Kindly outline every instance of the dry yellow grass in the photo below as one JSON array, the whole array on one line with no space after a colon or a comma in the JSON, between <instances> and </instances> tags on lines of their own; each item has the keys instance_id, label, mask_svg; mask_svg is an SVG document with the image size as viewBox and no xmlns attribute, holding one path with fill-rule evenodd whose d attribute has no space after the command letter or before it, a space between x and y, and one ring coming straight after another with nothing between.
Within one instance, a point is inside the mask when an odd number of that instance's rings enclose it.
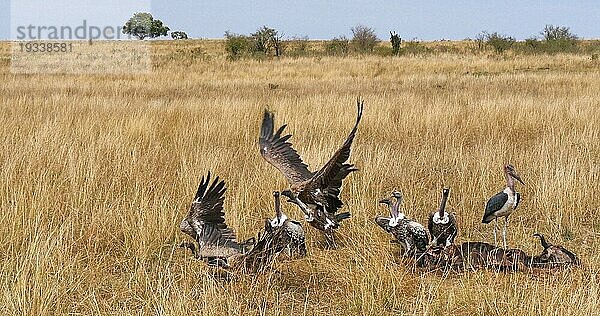
<instances>
[{"instance_id":1,"label":"dry yellow grass","mask_svg":"<svg viewBox=\"0 0 600 316\"><path fill-rule=\"evenodd\" d=\"M461 315L595 315L600 309L599 293L600 173L600 70L587 56L571 55L499 58L468 55L440 55L425 57L307 58L259 61L226 61L217 42L154 43L155 69L148 75L12 75L9 71L7 42L0 45L0 314L34 314L60 313L115 314L288 315L388 315L392 314ZM320 235L308 227L309 257L298 261L277 263L278 272L220 279L209 269L176 246L185 238L178 230L178 222L186 213L201 176L210 170L227 180L226 219L241 239L254 235L271 212L271 191L287 187L281 175L261 158L257 146L259 122L265 106L275 111L277 124L288 123L294 145L313 170L319 167L343 141L355 119L355 98L360 95L365 101L365 115L358 132L350 160L362 170L349 176L341 196L354 216L339 229L342 247L334 251L319 248ZM392 189L403 190L405 213L423 222L437 205L442 186L452 187L449 205L457 214L460 227L458 241L491 240L491 228L480 223L486 199L503 187L501 163L512 161L528 185L519 188L525 198L511 219L508 242L532 254L541 250L532 233L538 232L576 252L585 264L580 268L543 274L472 272L443 276L416 272L399 261L395 248L371 220L385 211L376 201ZM194 46L211 46L195 58L187 54ZM300 219L301 214L296 208L285 204L286 213Z\"/></svg>"}]
</instances>

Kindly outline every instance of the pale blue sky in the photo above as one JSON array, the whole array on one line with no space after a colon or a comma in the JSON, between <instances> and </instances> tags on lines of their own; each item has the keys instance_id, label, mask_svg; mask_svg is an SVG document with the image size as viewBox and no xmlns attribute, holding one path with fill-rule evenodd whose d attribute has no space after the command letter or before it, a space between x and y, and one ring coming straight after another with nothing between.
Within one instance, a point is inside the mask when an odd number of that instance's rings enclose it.
<instances>
[{"instance_id":1,"label":"pale blue sky","mask_svg":"<svg viewBox=\"0 0 600 316\"><path fill-rule=\"evenodd\" d=\"M390 30L395 30L405 39L415 38L424 40L473 38L476 34L484 30L503 33L521 39L537 35L546 24L569 26L574 33L585 38L600 38L600 1L594 0L577 1L555 0L506 0L502 1L470 0L437 1L433 0L407 1L386 1L382 0L366 1L340 1L309 0L301 1L277 0L252 1L230 0L211 1L193 0L115 0L95 1L73 0L0 0L0 39L15 37L16 27L30 24L46 26L81 25L83 20L101 27L122 25L135 11L150 11L157 18L161 19L173 30L185 30L191 37L221 38L226 30L247 34L264 25L274 27L288 36L307 36L314 39L325 39L341 35L351 36L350 27L360 23L374 28L381 39L388 39Z\"/></svg>"}]
</instances>

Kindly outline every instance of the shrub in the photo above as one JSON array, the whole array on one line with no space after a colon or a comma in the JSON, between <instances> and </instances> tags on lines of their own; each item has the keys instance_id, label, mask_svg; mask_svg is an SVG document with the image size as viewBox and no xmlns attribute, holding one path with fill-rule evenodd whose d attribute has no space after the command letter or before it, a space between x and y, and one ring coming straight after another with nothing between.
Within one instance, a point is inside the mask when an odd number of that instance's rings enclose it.
<instances>
[{"instance_id":1,"label":"shrub","mask_svg":"<svg viewBox=\"0 0 600 316\"><path fill-rule=\"evenodd\" d=\"M286 51L286 55L294 56L295 57L306 56L310 54L309 47L309 38L306 36L302 37L297 37L290 40L285 43Z\"/></svg>"},{"instance_id":2,"label":"shrub","mask_svg":"<svg viewBox=\"0 0 600 316\"><path fill-rule=\"evenodd\" d=\"M261 54L267 55L272 47L272 39L276 34L276 30L264 26L253 33L250 35L253 41L254 45L253 51L256 53Z\"/></svg>"},{"instance_id":3,"label":"shrub","mask_svg":"<svg viewBox=\"0 0 600 316\"><path fill-rule=\"evenodd\" d=\"M230 59L235 59L247 56L262 57L270 55L279 56L283 55L284 43L280 34L274 29L264 26L248 36L232 33L228 31L225 32L226 44L225 48L228 53Z\"/></svg>"},{"instance_id":4,"label":"shrub","mask_svg":"<svg viewBox=\"0 0 600 316\"><path fill-rule=\"evenodd\" d=\"M341 37L336 37L331 40L326 42L325 51L327 55L334 56L344 56L348 54L349 50L349 43L348 39L344 36L339 36Z\"/></svg>"},{"instance_id":5,"label":"shrub","mask_svg":"<svg viewBox=\"0 0 600 316\"><path fill-rule=\"evenodd\" d=\"M375 46L379 41L375 33L374 29L363 25L358 25L351 28L353 34L352 43L354 49L358 52L363 53L368 52L372 52Z\"/></svg>"},{"instance_id":6,"label":"shrub","mask_svg":"<svg viewBox=\"0 0 600 316\"><path fill-rule=\"evenodd\" d=\"M275 52L275 56L278 57L283 55L285 47L286 42L284 41L283 40L283 35L280 34L276 31L272 39L273 45Z\"/></svg>"},{"instance_id":7,"label":"shrub","mask_svg":"<svg viewBox=\"0 0 600 316\"><path fill-rule=\"evenodd\" d=\"M531 37L526 39L522 42L517 42L513 47L513 49L517 50L524 53L535 53L542 52L543 50L544 43L536 38L535 37Z\"/></svg>"},{"instance_id":8,"label":"shrub","mask_svg":"<svg viewBox=\"0 0 600 316\"><path fill-rule=\"evenodd\" d=\"M427 47L418 41L413 39L412 41L405 42L406 45L402 51L403 54L410 54L414 56L421 55L425 55L431 53L431 50Z\"/></svg>"},{"instance_id":9,"label":"shrub","mask_svg":"<svg viewBox=\"0 0 600 316\"><path fill-rule=\"evenodd\" d=\"M498 53L502 53L512 47L515 42L515 39L509 36L502 35L496 32L492 33L485 33L486 43L494 49Z\"/></svg>"},{"instance_id":10,"label":"shrub","mask_svg":"<svg viewBox=\"0 0 600 316\"><path fill-rule=\"evenodd\" d=\"M388 46L379 45L375 47L373 53L376 55L385 57L388 56L394 56L396 55L394 52L393 48Z\"/></svg>"},{"instance_id":11,"label":"shrub","mask_svg":"<svg viewBox=\"0 0 600 316\"><path fill-rule=\"evenodd\" d=\"M181 31L174 31L172 32L171 33L171 37L175 40L177 40L188 39L188 35L185 32Z\"/></svg>"},{"instance_id":12,"label":"shrub","mask_svg":"<svg viewBox=\"0 0 600 316\"><path fill-rule=\"evenodd\" d=\"M572 52L576 51L578 49L577 44L577 40L578 38L575 34L571 33L568 27L555 26L551 25L546 25L541 32L544 42L544 51L547 53Z\"/></svg>"},{"instance_id":13,"label":"shrub","mask_svg":"<svg viewBox=\"0 0 600 316\"><path fill-rule=\"evenodd\" d=\"M556 26L550 25L546 25L541 33L545 41L575 41L579 38L576 35L571 33L569 28L567 27Z\"/></svg>"},{"instance_id":14,"label":"shrub","mask_svg":"<svg viewBox=\"0 0 600 316\"><path fill-rule=\"evenodd\" d=\"M483 50L485 46L485 44L487 37L487 32L481 32L476 35L475 40L477 44L479 50Z\"/></svg>"},{"instance_id":15,"label":"shrub","mask_svg":"<svg viewBox=\"0 0 600 316\"><path fill-rule=\"evenodd\" d=\"M233 33L226 31L224 35L226 39L225 48L228 54L228 58L233 59L237 59L244 56L248 55L251 51L252 41L249 37L242 35Z\"/></svg>"}]
</instances>

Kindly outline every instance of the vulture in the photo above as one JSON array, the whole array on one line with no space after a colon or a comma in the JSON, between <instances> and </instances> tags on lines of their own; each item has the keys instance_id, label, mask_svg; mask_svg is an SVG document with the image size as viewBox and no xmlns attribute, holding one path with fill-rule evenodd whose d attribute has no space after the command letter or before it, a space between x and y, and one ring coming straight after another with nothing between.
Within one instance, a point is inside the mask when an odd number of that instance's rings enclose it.
<instances>
[{"instance_id":1,"label":"vulture","mask_svg":"<svg viewBox=\"0 0 600 316\"><path fill-rule=\"evenodd\" d=\"M440 247L445 247L453 244L458 231L456 218L454 214L450 213L445 210L449 192L449 188L444 188L442 198L439 209L430 215L428 222L428 229L431 235L433 246Z\"/></svg>"},{"instance_id":2,"label":"vulture","mask_svg":"<svg viewBox=\"0 0 600 316\"><path fill-rule=\"evenodd\" d=\"M343 180L351 173L358 170L351 164L345 163L349 158L352 144L363 112L363 101L357 98L357 109L358 113L354 127L342 145L322 168L315 172L309 171L308 167L302 160L289 141L292 135L283 135L286 125L281 126L275 131L273 113L265 110L261 127L259 141L260 152L263 158L281 172L290 184L290 188L281 192L283 196L287 197L289 202L296 204L304 214L305 220L313 227L323 232L329 245L335 246L333 231L338 228L342 220L350 218L350 212L337 213L343 204L339 197Z\"/></svg>"},{"instance_id":3,"label":"vulture","mask_svg":"<svg viewBox=\"0 0 600 316\"><path fill-rule=\"evenodd\" d=\"M396 191L391 195L396 198L394 204L390 198L385 198L380 201L379 202L388 206L390 213L390 217L378 216L375 218L375 222L383 229L394 236L396 240L394 241L401 245L404 251L404 256L407 257L418 253L421 254L425 252L429 243L429 238L425 229L421 224L415 221L408 219L399 209L402 199L401 193Z\"/></svg>"},{"instance_id":4,"label":"vulture","mask_svg":"<svg viewBox=\"0 0 600 316\"><path fill-rule=\"evenodd\" d=\"M305 234L302 226L299 222L289 218L281 211L280 198L280 191L273 191L275 210L275 217L268 222L265 226L271 231L281 230L281 232L274 233L280 238L276 238L277 245L276 246L277 249L282 249L287 255L291 257L295 255L302 257L306 256Z\"/></svg>"},{"instance_id":5,"label":"vulture","mask_svg":"<svg viewBox=\"0 0 600 316\"><path fill-rule=\"evenodd\" d=\"M187 234L197 242L198 249L194 243L184 242L181 246L190 249L196 258L206 261L209 266L240 269L255 271L261 271L270 266L278 253L276 246L274 248L277 230L267 229L263 235L259 234L257 239L251 238L243 242L238 242L233 230L229 228L225 222L223 204L226 189L225 182L217 177L211 182L211 176L210 171L205 179L203 176L187 216L181 221L180 226L181 231Z\"/></svg>"}]
</instances>

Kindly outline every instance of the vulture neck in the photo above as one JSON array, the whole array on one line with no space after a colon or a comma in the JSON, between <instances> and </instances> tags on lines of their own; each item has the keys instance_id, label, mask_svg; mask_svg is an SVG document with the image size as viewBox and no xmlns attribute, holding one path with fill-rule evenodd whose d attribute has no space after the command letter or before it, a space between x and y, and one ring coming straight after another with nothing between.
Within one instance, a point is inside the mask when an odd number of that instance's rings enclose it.
<instances>
[{"instance_id":1,"label":"vulture neck","mask_svg":"<svg viewBox=\"0 0 600 316\"><path fill-rule=\"evenodd\" d=\"M448 197L448 195L446 194L444 194L441 201L439 209L439 214L440 218L443 218L445 214L445 210L446 204Z\"/></svg>"},{"instance_id":2,"label":"vulture neck","mask_svg":"<svg viewBox=\"0 0 600 316\"><path fill-rule=\"evenodd\" d=\"M277 220L280 221L282 216L282 214L280 204L280 198L278 194L277 196L276 194L274 203L276 215Z\"/></svg>"}]
</instances>

